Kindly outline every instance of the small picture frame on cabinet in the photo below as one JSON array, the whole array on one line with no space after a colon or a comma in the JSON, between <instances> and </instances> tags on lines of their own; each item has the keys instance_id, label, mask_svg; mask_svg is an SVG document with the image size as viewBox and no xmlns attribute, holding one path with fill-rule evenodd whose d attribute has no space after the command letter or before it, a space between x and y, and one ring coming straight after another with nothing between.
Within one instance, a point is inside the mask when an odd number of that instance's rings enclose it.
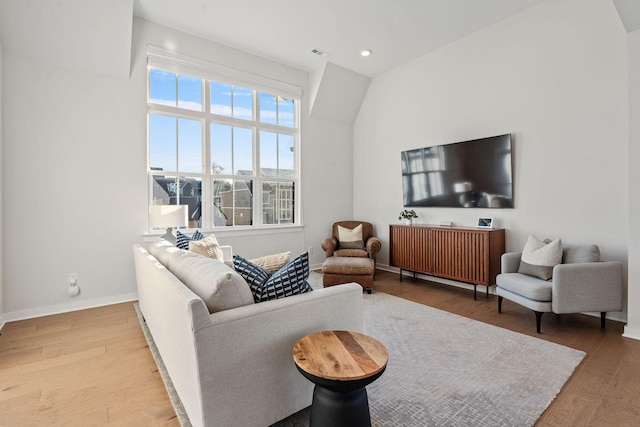
<instances>
[{"instance_id":1,"label":"small picture frame on cabinet","mask_svg":"<svg viewBox=\"0 0 640 427\"><path fill-rule=\"evenodd\" d=\"M489 217L479 217L477 223L477 228L486 228L490 229L493 228L493 218Z\"/></svg>"}]
</instances>

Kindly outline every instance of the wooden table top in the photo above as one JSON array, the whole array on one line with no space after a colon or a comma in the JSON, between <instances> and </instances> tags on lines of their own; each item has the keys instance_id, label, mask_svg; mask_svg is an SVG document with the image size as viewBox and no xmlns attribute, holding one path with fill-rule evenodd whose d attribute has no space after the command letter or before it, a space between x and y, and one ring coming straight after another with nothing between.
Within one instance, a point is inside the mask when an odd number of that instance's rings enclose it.
<instances>
[{"instance_id":1,"label":"wooden table top","mask_svg":"<svg viewBox=\"0 0 640 427\"><path fill-rule=\"evenodd\" d=\"M382 344L373 338L356 332L342 331L323 331L303 337L293 346L293 358L298 367L308 373L317 377L329 380L348 381L356 380L370 377L385 370L388 360L388 352Z\"/></svg>"}]
</instances>

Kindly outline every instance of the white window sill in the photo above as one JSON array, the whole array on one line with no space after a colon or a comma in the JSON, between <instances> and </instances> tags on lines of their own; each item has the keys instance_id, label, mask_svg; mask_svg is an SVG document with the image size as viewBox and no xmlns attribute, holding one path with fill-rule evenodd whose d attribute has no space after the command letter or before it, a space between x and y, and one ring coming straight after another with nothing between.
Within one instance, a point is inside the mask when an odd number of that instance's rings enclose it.
<instances>
[{"instance_id":1,"label":"white window sill","mask_svg":"<svg viewBox=\"0 0 640 427\"><path fill-rule=\"evenodd\" d=\"M218 238L225 236L251 236L275 234L292 233L302 232L304 226L300 225L288 225L284 226L274 226L252 227L224 227L208 229L199 229L205 236L213 234ZM166 233L164 232L148 233L142 234L142 243L148 243L153 242ZM179 230L185 235L192 236L196 229L187 229L185 230Z\"/></svg>"}]
</instances>

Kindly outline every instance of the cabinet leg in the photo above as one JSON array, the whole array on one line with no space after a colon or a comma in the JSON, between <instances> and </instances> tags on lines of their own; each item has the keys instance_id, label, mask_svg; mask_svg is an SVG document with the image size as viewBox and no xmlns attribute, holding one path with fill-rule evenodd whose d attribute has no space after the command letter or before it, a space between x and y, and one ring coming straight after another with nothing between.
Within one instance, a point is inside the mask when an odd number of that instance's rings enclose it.
<instances>
[{"instance_id":1,"label":"cabinet leg","mask_svg":"<svg viewBox=\"0 0 640 427\"><path fill-rule=\"evenodd\" d=\"M477 300L477 285L474 284L474 300Z\"/></svg>"}]
</instances>

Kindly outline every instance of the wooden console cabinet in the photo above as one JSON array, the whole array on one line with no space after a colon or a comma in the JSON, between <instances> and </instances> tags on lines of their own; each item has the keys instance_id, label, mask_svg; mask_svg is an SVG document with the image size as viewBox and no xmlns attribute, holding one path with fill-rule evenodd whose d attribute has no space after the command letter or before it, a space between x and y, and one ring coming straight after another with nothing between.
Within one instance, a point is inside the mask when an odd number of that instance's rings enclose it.
<instances>
[{"instance_id":1,"label":"wooden console cabinet","mask_svg":"<svg viewBox=\"0 0 640 427\"><path fill-rule=\"evenodd\" d=\"M458 228L422 225L390 225L390 266L399 267L402 281L402 270L410 271L454 280L474 285L474 300L476 296L476 286L481 285L488 286L495 284L495 277L500 271L500 257L505 251L505 229Z\"/></svg>"}]
</instances>

